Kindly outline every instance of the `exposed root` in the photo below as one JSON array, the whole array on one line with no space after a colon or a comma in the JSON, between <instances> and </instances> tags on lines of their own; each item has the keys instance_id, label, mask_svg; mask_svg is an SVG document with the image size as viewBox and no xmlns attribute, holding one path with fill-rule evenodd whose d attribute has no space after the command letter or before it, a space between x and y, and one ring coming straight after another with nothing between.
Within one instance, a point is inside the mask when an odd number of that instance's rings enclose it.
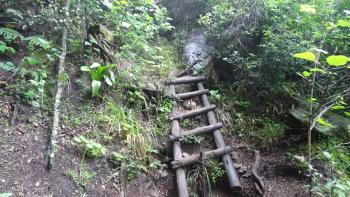
<instances>
[{"instance_id":1,"label":"exposed root","mask_svg":"<svg viewBox=\"0 0 350 197\"><path fill-rule=\"evenodd\" d=\"M258 175L258 170L260 169L261 163L261 159L260 152L256 150L255 151L255 160L254 164L252 168L252 172L253 178L255 182L254 184L258 192L263 196L264 196L265 192L265 186L261 176Z\"/></svg>"}]
</instances>

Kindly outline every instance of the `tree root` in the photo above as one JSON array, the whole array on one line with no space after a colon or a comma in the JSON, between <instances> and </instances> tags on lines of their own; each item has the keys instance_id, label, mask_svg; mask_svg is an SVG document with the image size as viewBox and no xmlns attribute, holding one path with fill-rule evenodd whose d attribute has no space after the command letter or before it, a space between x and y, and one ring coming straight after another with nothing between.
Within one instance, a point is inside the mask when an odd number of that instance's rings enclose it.
<instances>
[{"instance_id":1,"label":"tree root","mask_svg":"<svg viewBox=\"0 0 350 197\"><path fill-rule=\"evenodd\" d=\"M261 176L258 175L258 171L261 165L261 159L260 152L256 150L255 151L255 161L252 168L252 172L253 178L255 183L254 184L258 192L263 196L264 196L265 192L265 186Z\"/></svg>"}]
</instances>

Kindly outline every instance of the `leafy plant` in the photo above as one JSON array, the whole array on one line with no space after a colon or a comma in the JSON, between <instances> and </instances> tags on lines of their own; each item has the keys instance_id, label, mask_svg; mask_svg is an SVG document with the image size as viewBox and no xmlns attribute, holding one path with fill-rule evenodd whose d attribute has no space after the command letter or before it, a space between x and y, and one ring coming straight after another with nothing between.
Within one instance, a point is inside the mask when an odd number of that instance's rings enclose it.
<instances>
[{"instance_id":1,"label":"leafy plant","mask_svg":"<svg viewBox=\"0 0 350 197\"><path fill-rule=\"evenodd\" d=\"M114 69L115 65L107 65L105 66L98 63L94 63L90 66L83 66L81 67L81 71L83 71L89 73L90 77L92 80L91 86L92 90L92 96L94 97L98 95L101 87L102 85L102 83L103 79L108 86L113 86L113 84L115 81L115 75L113 71L113 67Z\"/></svg>"},{"instance_id":2,"label":"leafy plant","mask_svg":"<svg viewBox=\"0 0 350 197\"><path fill-rule=\"evenodd\" d=\"M81 135L82 136L76 137L74 138L74 142L81 146L86 152L88 156L95 158L101 157L105 155L106 153L106 148L102 145L94 141L90 140L85 137Z\"/></svg>"}]
</instances>

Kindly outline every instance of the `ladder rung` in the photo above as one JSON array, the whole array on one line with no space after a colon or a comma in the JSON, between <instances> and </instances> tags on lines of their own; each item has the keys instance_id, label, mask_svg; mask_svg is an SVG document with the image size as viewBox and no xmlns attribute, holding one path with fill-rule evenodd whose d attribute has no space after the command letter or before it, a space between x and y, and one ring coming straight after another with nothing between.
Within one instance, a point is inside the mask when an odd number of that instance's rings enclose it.
<instances>
[{"instance_id":1,"label":"ladder rung","mask_svg":"<svg viewBox=\"0 0 350 197\"><path fill-rule=\"evenodd\" d=\"M200 135L207 134L219 129L223 127L222 123L217 123L215 124L198 128L188 131L181 133L180 133L177 135L169 135L170 141L173 142L185 137L193 135Z\"/></svg>"},{"instance_id":2,"label":"ladder rung","mask_svg":"<svg viewBox=\"0 0 350 197\"><path fill-rule=\"evenodd\" d=\"M230 146L224 146L226 147L218 148L218 149L205 152L203 152L200 154L196 154L196 155L185 158L183 158L179 160L172 161L171 164L173 169L177 169L182 168L187 166L192 165L198 162L198 161L212 158L216 157L220 157L229 153L232 152L232 147Z\"/></svg>"},{"instance_id":3,"label":"ladder rung","mask_svg":"<svg viewBox=\"0 0 350 197\"><path fill-rule=\"evenodd\" d=\"M177 79L166 81L166 83L165 81L166 85L170 85L174 84L172 85L183 84L194 83L201 82L206 80L206 77L204 76L190 77L186 76L188 77L175 78Z\"/></svg>"},{"instance_id":4,"label":"ladder rung","mask_svg":"<svg viewBox=\"0 0 350 197\"><path fill-rule=\"evenodd\" d=\"M205 90L200 90L191 92L181 93L176 95L178 98L183 99L194 98L192 97L200 96L204 94L208 94L209 92L209 90L207 89L203 89Z\"/></svg>"},{"instance_id":5,"label":"ladder rung","mask_svg":"<svg viewBox=\"0 0 350 197\"><path fill-rule=\"evenodd\" d=\"M211 105L209 106L200 108L195 110L189 111L189 112L178 115L173 115L175 116L170 117L170 120L175 120L187 118L202 114L203 114L210 111L214 110L216 107L215 105Z\"/></svg>"}]
</instances>

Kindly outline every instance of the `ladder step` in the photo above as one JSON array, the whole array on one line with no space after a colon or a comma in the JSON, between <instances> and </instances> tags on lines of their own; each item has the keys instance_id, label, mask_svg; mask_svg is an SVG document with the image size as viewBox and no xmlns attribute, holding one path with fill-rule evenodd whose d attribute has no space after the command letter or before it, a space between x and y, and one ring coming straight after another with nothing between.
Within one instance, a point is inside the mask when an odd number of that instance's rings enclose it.
<instances>
[{"instance_id":1,"label":"ladder step","mask_svg":"<svg viewBox=\"0 0 350 197\"><path fill-rule=\"evenodd\" d=\"M179 159L181 160L176 160L171 162L172 168L176 170L177 169L182 168L187 166L192 165L198 162L198 161L212 158L216 157L220 157L230 153L231 151L232 153L232 147L230 146L224 146L226 147L218 148L218 149L205 152L203 152L200 154L196 154L196 155L185 158Z\"/></svg>"},{"instance_id":2,"label":"ladder step","mask_svg":"<svg viewBox=\"0 0 350 197\"><path fill-rule=\"evenodd\" d=\"M176 120L192 117L198 115L200 115L216 109L216 106L214 105L208 105L210 106L200 108L195 110L189 111L189 112L178 115L174 115L171 117L170 118L171 122L172 120Z\"/></svg>"},{"instance_id":3,"label":"ladder step","mask_svg":"<svg viewBox=\"0 0 350 197\"><path fill-rule=\"evenodd\" d=\"M176 95L178 98L183 99L194 98L192 97L200 96L204 94L208 94L209 92L209 90L207 89L203 89L205 90L200 90L191 92L181 93Z\"/></svg>"},{"instance_id":4,"label":"ladder step","mask_svg":"<svg viewBox=\"0 0 350 197\"><path fill-rule=\"evenodd\" d=\"M221 128L222 128L223 124L221 123L217 123L215 124L198 128L188 131L181 133L180 133L177 135L169 135L170 141L173 142L174 142L182 138L193 135L201 135L210 133Z\"/></svg>"},{"instance_id":5,"label":"ladder step","mask_svg":"<svg viewBox=\"0 0 350 197\"><path fill-rule=\"evenodd\" d=\"M167 84L165 85L171 85L186 84L193 83L202 82L206 80L206 77L204 76L200 76L194 77L189 76L185 77L177 78L176 79L164 82Z\"/></svg>"}]
</instances>

